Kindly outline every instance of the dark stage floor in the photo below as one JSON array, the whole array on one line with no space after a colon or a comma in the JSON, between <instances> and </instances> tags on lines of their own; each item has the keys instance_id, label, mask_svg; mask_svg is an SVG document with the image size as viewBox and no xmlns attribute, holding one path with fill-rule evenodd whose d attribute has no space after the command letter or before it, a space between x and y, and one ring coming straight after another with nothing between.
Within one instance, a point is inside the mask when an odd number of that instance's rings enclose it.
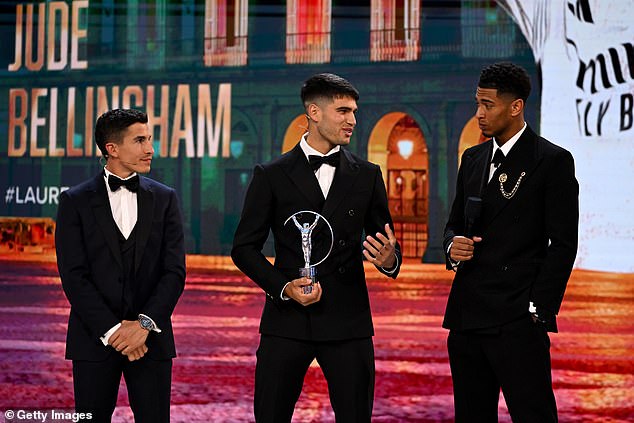
<instances>
[{"instance_id":1,"label":"dark stage floor","mask_svg":"<svg viewBox=\"0 0 634 423\"><path fill-rule=\"evenodd\" d=\"M238 272L229 270L189 269L186 289L173 318L179 357L174 361L172 407L172 422L252 422L252 398L257 328L264 294ZM440 326L452 275L439 265L405 264L398 280L390 282L372 269L367 269L376 331L375 342L377 374L373 422L451 422L453 418L451 381L445 345L446 333ZM553 375L561 422L593 422L610 423L634 421L634 276L577 271L570 282L560 316L560 333L552 335ZM59 282L54 264L4 260L0 258L0 410L34 409L45 410L72 407L71 364L64 360L64 343L68 306ZM294 422L334 422L324 379L318 367L312 367L307 375L304 390L296 409ZM125 392L122 388L114 422L132 422ZM501 400L500 422L511 422Z\"/></svg>"}]
</instances>

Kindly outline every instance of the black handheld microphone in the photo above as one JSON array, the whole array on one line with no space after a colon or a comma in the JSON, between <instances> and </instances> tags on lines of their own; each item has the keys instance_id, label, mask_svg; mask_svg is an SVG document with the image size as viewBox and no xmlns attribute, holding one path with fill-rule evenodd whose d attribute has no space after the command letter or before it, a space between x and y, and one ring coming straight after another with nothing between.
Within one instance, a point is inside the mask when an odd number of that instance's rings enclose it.
<instances>
[{"instance_id":1,"label":"black handheld microphone","mask_svg":"<svg viewBox=\"0 0 634 423\"><path fill-rule=\"evenodd\" d=\"M475 223L479 218L481 214L482 208L482 199L479 197L469 196L466 201L464 213L466 221L465 233L465 237L470 238L474 237L473 231Z\"/></svg>"}]
</instances>

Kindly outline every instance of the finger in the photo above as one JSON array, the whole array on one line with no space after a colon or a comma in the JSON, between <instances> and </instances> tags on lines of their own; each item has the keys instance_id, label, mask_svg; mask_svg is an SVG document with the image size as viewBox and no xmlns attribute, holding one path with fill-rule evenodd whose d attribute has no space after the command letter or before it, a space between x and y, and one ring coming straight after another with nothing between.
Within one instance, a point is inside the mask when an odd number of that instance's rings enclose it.
<instances>
[{"instance_id":1,"label":"finger","mask_svg":"<svg viewBox=\"0 0 634 423\"><path fill-rule=\"evenodd\" d=\"M473 245L473 240L463 237L455 237L453 241L454 245Z\"/></svg>"},{"instance_id":2,"label":"finger","mask_svg":"<svg viewBox=\"0 0 634 423\"><path fill-rule=\"evenodd\" d=\"M474 235L473 240L475 242L481 242L482 240L482 238L480 237L475 237Z\"/></svg>"},{"instance_id":3,"label":"finger","mask_svg":"<svg viewBox=\"0 0 634 423\"><path fill-rule=\"evenodd\" d=\"M462 249L458 248L456 249L452 249L452 253L460 255L468 255L473 253L473 249L472 248L468 248Z\"/></svg>"},{"instance_id":4,"label":"finger","mask_svg":"<svg viewBox=\"0 0 634 423\"><path fill-rule=\"evenodd\" d=\"M374 264L376 264L378 263L377 259L368 252L369 251L364 249L363 252L363 254L368 261Z\"/></svg>"},{"instance_id":5,"label":"finger","mask_svg":"<svg viewBox=\"0 0 634 423\"><path fill-rule=\"evenodd\" d=\"M379 249L384 245L372 236L367 236L366 238L367 242L371 243L375 248ZM379 234L378 232L377 235Z\"/></svg>"},{"instance_id":6,"label":"finger","mask_svg":"<svg viewBox=\"0 0 634 423\"><path fill-rule=\"evenodd\" d=\"M299 288L312 284L312 280L310 278L306 277L301 277L303 278L299 278L292 281L292 285L295 287L299 287Z\"/></svg>"},{"instance_id":7,"label":"finger","mask_svg":"<svg viewBox=\"0 0 634 423\"><path fill-rule=\"evenodd\" d=\"M366 258L369 260L374 259L379 255L379 251L375 248L371 246L371 245L364 242L363 245L364 249L363 252ZM365 255L366 253L369 255Z\"/></svg>"},{"instance_id":8,"label":"finger","mask_svg":"<svg viewBox=\"0 0 634 423\"><path fill-rule=\"evenodd\" d=\"M390 240L386 236L381 233L377 233L377 237L379 240L384 246L389 245L390 245Z\"/></svg>"},{"instance_id":9,"label":"finger","mask_svg":"<svg viewBox=\"0 0 634 423\"><path fill-rule=\"evenodd\" d=\"M389 224L385 224L385 231L390 242L395 244L396 242L396 238Z\"/></svg>"}]
</instances>

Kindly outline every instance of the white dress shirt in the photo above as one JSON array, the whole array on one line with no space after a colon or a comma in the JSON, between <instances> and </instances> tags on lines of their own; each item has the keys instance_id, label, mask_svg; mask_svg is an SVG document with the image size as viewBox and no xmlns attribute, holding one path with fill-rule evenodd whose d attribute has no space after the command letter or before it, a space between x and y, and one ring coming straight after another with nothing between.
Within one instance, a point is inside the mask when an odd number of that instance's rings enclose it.
<instances>
[{"instance_id":1,"label":"white dress shirt","mask_svg":"<svg viewBox=\"0 0 634 423\"><path fill-rule=\"evenodd\" d=\"M326 199L333 180L336 170L334 166L324 163L315 172L315 174L325 199ZM309 155L326 156L333 154L340 151L340 146L338 145L333 148L326 154L324 154L316 150L309 145L306 140L307 133L302 136L300 143L300 146L305 155L307 160Z\"/></svg>"},{"instance_id":2,"label":"white dress shirt","mask_svg":"<svg viewBox=\"0 0 634 423\"><path fill-rule=\"evenodd\" d=\"M501 150L505 157L507 157L509 153L518 140L521 136L525 130L527 126L526 122L524 122L523 128L500 147L494 137L493 139L493 153L491 157L493 158L498 149ZM490 170L489 174L488 181L490 181L497 168L494 163L490 163Z\"/></svg>"},{"instance_id":3,"label":"white dress shirt","mask_svg":"<svg viewBox=\"0 0 634 423\"><path fill-rule=\"evenodd\" d=\"M123 187L114 192L111 190L107 182L107 178L111 175L116 176L104 167L104 180L106 184L111 211L116 224L123 236L127 239L132 231L137 221L138 213L137 194ZM119 178L125 180L137 176L135 172L127 178Z\"/></svg>"}]
</instances>

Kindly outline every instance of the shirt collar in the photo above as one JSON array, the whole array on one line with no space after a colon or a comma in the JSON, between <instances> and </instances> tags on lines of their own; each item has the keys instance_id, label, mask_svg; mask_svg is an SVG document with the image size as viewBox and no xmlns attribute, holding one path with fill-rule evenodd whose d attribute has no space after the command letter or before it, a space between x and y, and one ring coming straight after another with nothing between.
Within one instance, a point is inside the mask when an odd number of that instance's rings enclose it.
<instances>
[{"instance_id":1,"label":"shirt collar","mask_svg":"<svg viewBox=\"0 0 634 423\"><path fill-rule=\"evenodd\" d=\"M333 148L326 154L321 153L310 146L306 140L308 133L305 133L302 137L300 142L300 146L305 155L307 159L309 155L325 156L333 154L340 150L340 146L338 145Z\"/></svg>"},{"instance_id":2,"label":"shirt collar","mask_svg":"<svg viewBox=\"0 0 634 423\"><path fill-rule=\"evenodd\" d=\"M525 130L527 126L525 121L523 127L512 137L505 143L500 147L494 137L494 143L493 156L498 148L499 148L506 157L512 148L516 143L519 139Z\"/></svg>"}]
</instances>

